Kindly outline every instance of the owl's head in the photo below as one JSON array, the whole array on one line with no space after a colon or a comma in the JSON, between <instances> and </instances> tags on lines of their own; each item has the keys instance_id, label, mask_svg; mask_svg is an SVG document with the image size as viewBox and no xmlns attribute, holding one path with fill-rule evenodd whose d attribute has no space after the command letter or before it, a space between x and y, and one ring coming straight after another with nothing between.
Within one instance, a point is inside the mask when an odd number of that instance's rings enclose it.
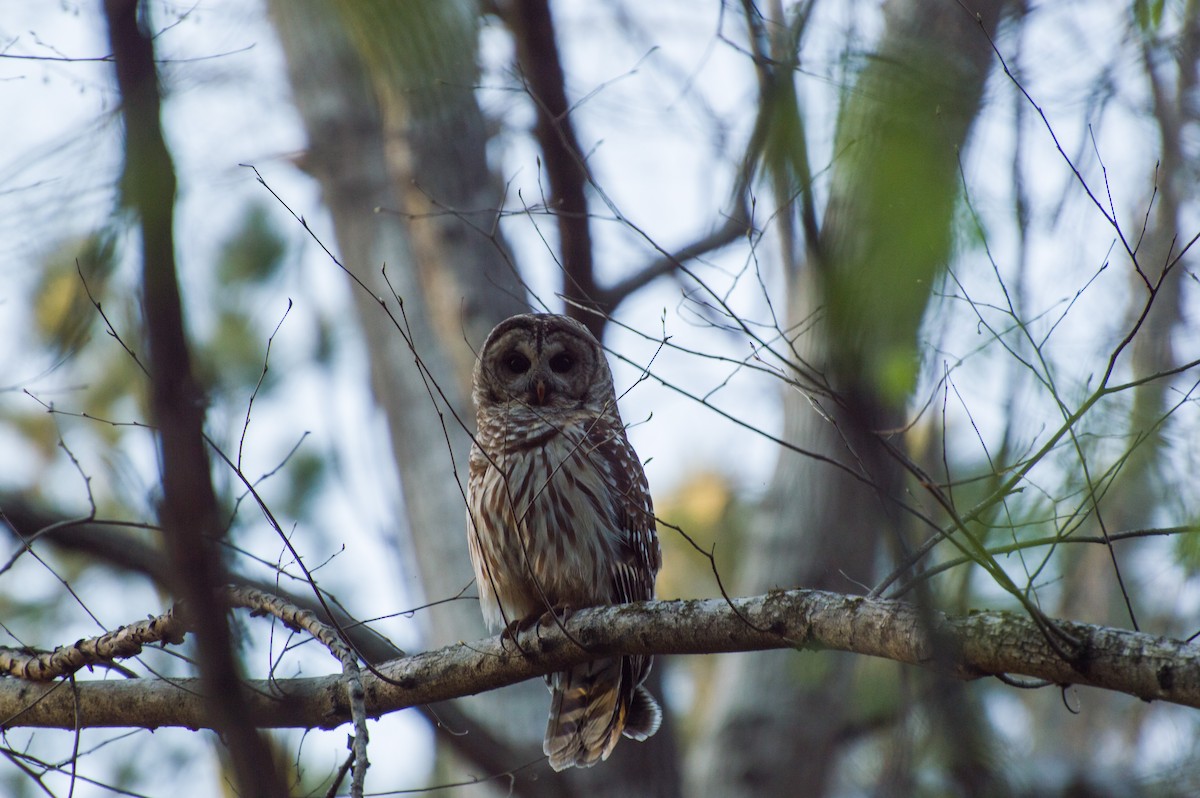
<instances>
[{"instance_id":1,"label":"owl's head","mask_svg":"<svg viewBox=\"0 0 1200 798\"><path fill-rule=\"evenodd\" d=\"M568 317L552 314L523 314L508 318L493 329L484 344L475 368L473 397L478 408L511 403L540 408L539 412L585 407L600 410L613 401L612 374L600 345L584 325Z\"/></svg>"}]
</instances>

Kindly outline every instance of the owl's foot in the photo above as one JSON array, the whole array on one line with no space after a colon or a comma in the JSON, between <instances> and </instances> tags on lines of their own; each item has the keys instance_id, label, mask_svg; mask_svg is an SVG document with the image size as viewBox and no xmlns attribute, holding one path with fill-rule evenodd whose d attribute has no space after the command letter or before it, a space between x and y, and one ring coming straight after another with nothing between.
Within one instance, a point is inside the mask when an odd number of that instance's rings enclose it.
<instances>
[{"instance_id":1,"label":"owl's foot","mask_svg":"<svg viewBox=\"0 0 1200 798\"><path fill-rule=\"evenodd\" d=\"M509 643L524 656L529 657L530 653L523 648L517 639L520 634L530 629L553 628L562 625L576 612L578 608L563 604L555 604L541 614L534 613L522 618L510 621L501 633L501 645L506 648Z\"/></svg>"},{"instance_id":2,"label":"owl's foot","mask_svg":"<svg viewBox=\"0 0 1200 798\"><path fill-rule=\"evenodd\" d=\"M527 657L531 654L518 643L517 636L521 633L539 624L540 616L536 614L532 614L523 618L513 620L509 622L501 633L501 648L507 648L507 643L511 643L518 652Z\"/></svg>"},{"instance_id":3,"label":"owl's foot","mask_svg":"<svg viewBox=\"0 0 1200 798\"><path fill-rule=\"evenodd\" d=\"M573 607L565 604L559 604L551 607L544 612L538 620L537 624L539 628L543 626L551 627L558 626L566 622L570 617L574 615L578 608Z\"/></svg>"}]
</instances>

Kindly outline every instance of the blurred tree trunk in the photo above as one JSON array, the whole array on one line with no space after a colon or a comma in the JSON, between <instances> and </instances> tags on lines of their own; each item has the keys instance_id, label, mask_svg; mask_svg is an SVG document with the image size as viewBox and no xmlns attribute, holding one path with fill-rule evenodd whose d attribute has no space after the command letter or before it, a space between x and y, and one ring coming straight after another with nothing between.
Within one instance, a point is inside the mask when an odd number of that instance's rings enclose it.
<instances>
[{"instance_id":1,"label":"blurred tree trunk","mask_svg":"<svg viewBox=\"0 0 1200 798\"><path fill-rule=\"evenodd\" d=\"M340 18L325 0L272 3L272 15L289 61L294 97L310 139L302 166L319 180L333 219L341 262L372 292L351 291L368 347L375 396L388 420L397 462L416 466L401 468L405 508L421 570L423 590L430 601L457 594L472 581L469 564L455 562L459 542L447 529L463 523L463 502L448 467L447 442L411 350L373 297L392 297L382 271L403 301L407 330L424 365L459 413L467 407L460 376L436 332L419 275L408 225L399 214L376 211L400 206L386 160L379 108L361 63L340 25ZM476 609L468 602L450 602L430 609L428 632L434 645L483 630ZM470 439L447 417L450 446L464 457ZM421 535L426 529L438 529L438 534ZM427 563L440 563L437 569L423 567Z\"/></svg>"},{"instance_id":2,"label":"blurred tree trunk","mask_svg":"<svg viewBox=\"0 0 1200 798\"><path fill-rule=\"evenodd\" d=\"M338 7L326 0L289 0L271 3L271 14L287 56L295 100L310 139L303 165L319 182L333 219L341 262L371 290L351 289L370 359L374 396L387 419L407 517L397 521L397 534L408 535L417 561L396 578L420 589L428 602L474 594L465 536L465 503L461 492L470 438L426 382L404 340L374 299L397 293L404 302L404 323L424 367L469 430L475 426L468 390L473 353L495 322L524 308L521 286L510 271L503 290L486 291L497 279L497 262L507 270L498 240L471 253L461 252L480 238L456 217L439 218L436 232L425 225L423 244L417 244L414 221L399 211L410 206L404 194L417 185L444 187L448 182L476 180L480 186L491 185L485 162L427 150L398 159L399 144L388 144L381 100ZM490 730L494 736L517 747L523 757L534 757L544 715L544 687L531 683L465 704L491 704L478 715L513 719ZM450 601L434 605L421 613L426 642L431 648L485 634L476 601ZM445 263L468 264L453 276L468 283L471 302L449 304L429 300L430 293L443 296L425 277L438 261L437 245L446 238L458 246L442 253ZM487 199L480 188L473 207L498 208L498 195ZM445 136L444 144L465 148L464 136ZM426 136L418 143L427 148L437 145L437 136ZM481 128L473 144L482 149ZM409 28L408 36L423 35Z\"/></svg>"},{"instance_id":3,"label":"blurred tree trunk","mask_svg":"<svg viewBox=\"0 0 1200 798\"><path fill-rule=\"evenodd\" d=\"M957 4L930 0L892 0L885 8L885 29L877 50L847 93L839 120L831 189L819 241L808 240L808 257L787 250L791 325L812 318L818 322L794 343L799 360L825 377L832 396L789 390L785 396L784 434L789 442L837 460L845 470L790 452L782 454L740 564L734 590L741 594L797 585L852 593L874 583L887 544L882 531L902 529L907 520L896 507L903 498L904 473L879 440L903 426L906 402L917 374L917 333L932 288L949 255L953 212L958 191L957 157L976 115L993 55L979 25L996 34L1002 2L981 3L979 21ZM817 796L827 792L859 712L853 681L862 678L859 664L839 655L778 652L725 657L718 665L702 738L691 756L688 781L694 795ZM982 720L968 713L961 688L939 682L931 692L945 698L930 709L933 723L942 725L956 761L947 763L964 794L977 794L987 782ZM783 168L767 150L764 164L767 171Z\"/></svg>"},{"instance_id":4,"label":"blurred tree trunk","mask_svg":"<svg viewBox=\"0 0 1200 798\"><path fill-rule=\"evenodd\" d=\"M497 321L528 309L525 292L496 226L503 197L486 160L487 130L475 96L478 8L471 2L438 2L333 4L325 0L275 0L270 8L288 59L295 99L311 140L303 166L319 180L334 221L343 263L378 296L391 297L380 267L404 302L405 320L423 364L463 423L474 430L469 391L475 351ZM387 416L424 596L431 601L475 593L466 545L464 497L461 492L470 438L426 383L400 335L369 294L355 288L353 294L370 353L375 396ZM678 770L669 732L641 744L622 744L603 767L554 775L544 764L524 771L511 785L517 795L679 795ZM539 758L549 698L540 682L529 683L464 701L465 709L514 755L504 766L513 769ZM479 606L471 600L446 602L426 610L426 638L431 648L483 634ZM494 756L476 757L474 775L487 762ZM441 774L457 781L462 771Z\"/></svg>"}]
</instances>

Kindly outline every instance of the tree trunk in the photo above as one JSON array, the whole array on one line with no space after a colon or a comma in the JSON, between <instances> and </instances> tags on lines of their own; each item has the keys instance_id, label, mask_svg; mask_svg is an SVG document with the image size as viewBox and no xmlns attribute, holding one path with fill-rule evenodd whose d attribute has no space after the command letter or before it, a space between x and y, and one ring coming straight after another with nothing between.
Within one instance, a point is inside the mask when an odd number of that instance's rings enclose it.
<instances>
[{"instance_id":1,"label":"tree trunk","mask_svg":"<svg viewBox=\"0 0 1200 798\"><path fill-rule=\"evenodd\" d=\"M887 453L879 438L902 426L906 400L916 376L917 333L932 285L948 257L952 216L957 190L957 157L976 114L992 54L980 25L994 35L1002 3L986 3L979 22L957 4L928 0L892 0L885 9L886 27L876 54L864 68L842 107L831 191L819 242L810 241L808 265L792 278L789 293L792 324L814 317L819 322L794 344L806 363L824 374L834 396L815 397L790 389L785 396L785 439L838 461L845 470L789 452L782 455L741 563L735 589L741 594L795 586L846 591L871 585L879 571L884 531L901 529L904 475L899 463ZM723 658L717 666L715 700L702 722L705 731L689 762L689 785L694 795L818 796L828 792L856 710L851 685L858 664L840 655L776 652ZM965 791L983 778L979 741L967 739L965 767L950 763ZM972 728L960 718L948 726ZM952 690L939 682L934 692Z\"/></svg>"},{"instance_id":2,"label":"tree trunk","mask_svg":"<svg viewBox=\"0 0 1200 798\"><path fill-rule=\"evenodd\" d=\"M311 141L304 165L321 183L347 269L371 289L352 291L370 352L375 395L387 416L403 489L408 524L427 601L475 595L466 544L463 485L470 438L451 412L473 432L474 416L468 396L475 351L495 322L528 309L524 290L496 228L502 196L487 166L485 123L474 95L477 10L472 3L361 3L336 5L320 0L286 1L270 5L287 56L295 97ZM603 767L554 775L544 764L525 770L511 786L518 794L659 795L669 798L680 794L677 758L669 728L644 743L623 743ZM515 768L539 757L549 698L539 680L464 700L465 711L516 754L505 766ZM431 648L482 635L481 615L475 601L448 601L427 610L427 639ZM432 392L401 336L373 298L392 295L380 272L384 263L392 286L404 301L404 320L425 370L441 390ZM459 770L443 774L458 781Z\"/></svg>"}]
</instances>

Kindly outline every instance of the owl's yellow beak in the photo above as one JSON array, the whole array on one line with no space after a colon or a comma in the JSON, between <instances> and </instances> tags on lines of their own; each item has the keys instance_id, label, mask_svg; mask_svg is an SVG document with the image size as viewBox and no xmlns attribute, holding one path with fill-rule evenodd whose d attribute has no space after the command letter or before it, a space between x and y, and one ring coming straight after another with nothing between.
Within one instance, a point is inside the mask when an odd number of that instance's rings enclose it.
<instances>
[{"instance_id":1,"label":"owl's yellow beak","mask_svg":"<svg viewBox=\"0 0 1200 798\"><path fill-rule=\"evenodd\" d=\"M536 388L537 404L539 405L543 404L545 399L546 385L544 380L538 379L536 382Z\"/></svg>"}]
</instances>

